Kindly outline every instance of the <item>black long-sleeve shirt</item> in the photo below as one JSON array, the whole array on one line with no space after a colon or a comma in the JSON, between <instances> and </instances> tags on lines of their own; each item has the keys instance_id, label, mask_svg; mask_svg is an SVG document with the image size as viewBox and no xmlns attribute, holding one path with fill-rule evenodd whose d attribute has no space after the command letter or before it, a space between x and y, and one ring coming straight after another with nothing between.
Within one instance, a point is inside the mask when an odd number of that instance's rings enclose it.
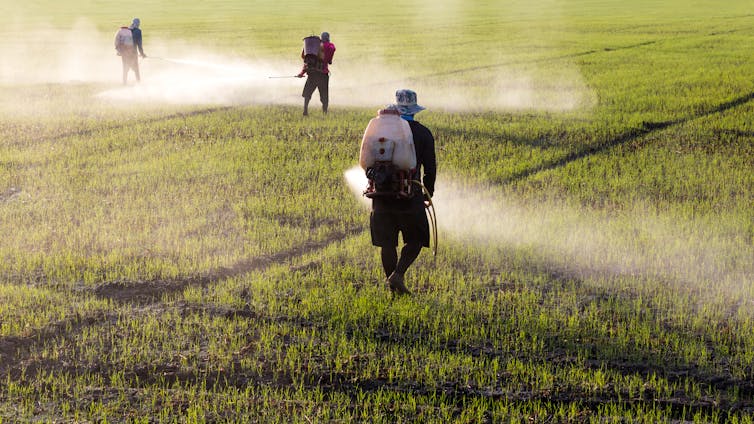
<instances>
[{"instance_id":1,"label":"black long-sleeve shirt","mask_svg":"<svg viewBox=\"0 0 754 424\"><path fill-rule=\"evenodd\" d=\"M142 33L140 29L138 28L131 28L132 36L134 45L137 49L140 55L144 57L144 54L142 42Z\"/></svg>"},{"instance_id":2,"label":"black long-sleeve shirt","mask_svg":"<svg viewBox=\"0 0 754 424\"><path fill-rule=\"evenodd\" d=\"M436 166L435 143L434 138L430 130L420 123L414 120L408 122L412 131L414 144L416 152L416 157L417 167L416 165L417 178L422 178L421 181L431 195L434 194L436 175Z\"/></svg>"}]
</instances>

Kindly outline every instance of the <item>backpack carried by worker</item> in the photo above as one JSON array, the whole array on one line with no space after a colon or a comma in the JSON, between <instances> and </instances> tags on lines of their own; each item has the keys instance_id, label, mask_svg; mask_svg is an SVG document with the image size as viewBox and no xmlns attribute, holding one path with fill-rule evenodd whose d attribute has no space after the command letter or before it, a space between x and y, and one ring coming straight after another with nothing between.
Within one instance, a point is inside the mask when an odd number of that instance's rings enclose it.
<instances>
[{"instance_id":1,"label":"backpack carried by worker","mask_svg":"<svg viewBox=\"0 0 754 424\"><path fill-rule=\"evenodd\" d=\"M115 47L119 54L124 53L128 49L132 49L134 45L132 31L127 27L121 27L116 33L114 43Z\"/></svg>"},{"instance_id":2,"label":"backpack carried by worker","mask_svg":"<svg viewBox=\"0 0 754 424\"><path fill-rule=\"evenodd\" d=\"M304 41L302 56L307 71L313 71L324 72L325 65L324 60L324 52L321 39L317 36L314 35L303 38L303 43Z\"/></svg>"},{"instance_id":3,"label":"backpack carried by worker","mask_svg":"<svg viewBox=\"0 0 754 424\"><path fill-rule=\"evenodd\" d=\"M368 181L368 186L364 193L367 198L384 197L403 199L411 198L420 191L412 184L416 170L416 154L414 146L412 133L408 122L402 119L397 109L389 107L379 111L377 117L370 120L362 138L359 161L361 167L365 170Z\"/></svg>"}]
</instances>

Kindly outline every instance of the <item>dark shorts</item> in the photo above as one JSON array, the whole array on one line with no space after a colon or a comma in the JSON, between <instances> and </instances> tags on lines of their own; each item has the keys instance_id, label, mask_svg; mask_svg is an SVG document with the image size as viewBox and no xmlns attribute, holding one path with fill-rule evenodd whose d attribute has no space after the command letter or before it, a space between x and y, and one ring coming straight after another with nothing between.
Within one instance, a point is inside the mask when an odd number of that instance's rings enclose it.
<instances>
[{"instance_id":1,"label":"dark shorts","mask_svg":"<svg viewBox=\"0 0 754 424\"><path fill-rule=\"evenodd\" d=\"M314 71L308 72L308 74L303 91L302 97L309 99L317 88L319 91L320 99L323 103L328 101L329 93L329 74Z\"/></svg>"},{"instance_id":2,"label":"dark shorts","mask_svg":"<svg viewBox=\"0 0 754 424\"><path fill-rule=\"evenodd\" d=\"M425 212L422 208L421 212L416 210L403 212L381 211L372 211L370 218L370 225L372 244L381 247L393 247L398 245L398 236L400 231L404 243L419 243L425 247L430 247L430 234L428 220Z\"/></svg>"}]
</instances>

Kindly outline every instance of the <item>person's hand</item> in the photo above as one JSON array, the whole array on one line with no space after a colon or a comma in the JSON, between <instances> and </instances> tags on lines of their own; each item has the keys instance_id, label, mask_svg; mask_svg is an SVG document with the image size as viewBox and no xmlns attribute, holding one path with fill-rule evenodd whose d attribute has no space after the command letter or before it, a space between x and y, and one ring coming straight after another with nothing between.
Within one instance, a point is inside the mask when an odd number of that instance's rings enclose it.
<instances>
[{"instance_id":1,"label":"person's hand","mask_svg":"<svg viewBox=\"0 0 754 424\"><path fill-rule=\"evenodd\" d=\"M301 73L295 76L298 78L302 78L305 76L303 75L305 74Z\"/></svg>"},{"instance_id":2,"label":"person's hand","mask_svg":"<svg viewBox=\"0 0 754 424\"><path fill-rule=\"evenodd\" d=\"M425 208L430 208L428 207L432 206L432 200L429 194L425 193L423 195L423 201Z\"/></svg>"}]
</instances>

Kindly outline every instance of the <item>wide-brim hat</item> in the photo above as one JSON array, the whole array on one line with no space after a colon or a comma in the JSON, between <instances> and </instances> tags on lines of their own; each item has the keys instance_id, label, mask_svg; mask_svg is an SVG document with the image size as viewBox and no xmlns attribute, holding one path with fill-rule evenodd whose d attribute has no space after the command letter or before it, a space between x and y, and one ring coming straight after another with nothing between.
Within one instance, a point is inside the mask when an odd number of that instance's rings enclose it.
<instances>
[{"instance_id":1,"label":"wide-brim hat","mask_svg":"<svg viewBox=\"0 0 754 424\"><path fill-rule=\"evenodd\" d=\"M414 91L407 89L398 89L395 94L396 101L395 105L402 115L413 115L421 111L427 109L417 104L417 95Z\"/></svg>"}]
</instances>

